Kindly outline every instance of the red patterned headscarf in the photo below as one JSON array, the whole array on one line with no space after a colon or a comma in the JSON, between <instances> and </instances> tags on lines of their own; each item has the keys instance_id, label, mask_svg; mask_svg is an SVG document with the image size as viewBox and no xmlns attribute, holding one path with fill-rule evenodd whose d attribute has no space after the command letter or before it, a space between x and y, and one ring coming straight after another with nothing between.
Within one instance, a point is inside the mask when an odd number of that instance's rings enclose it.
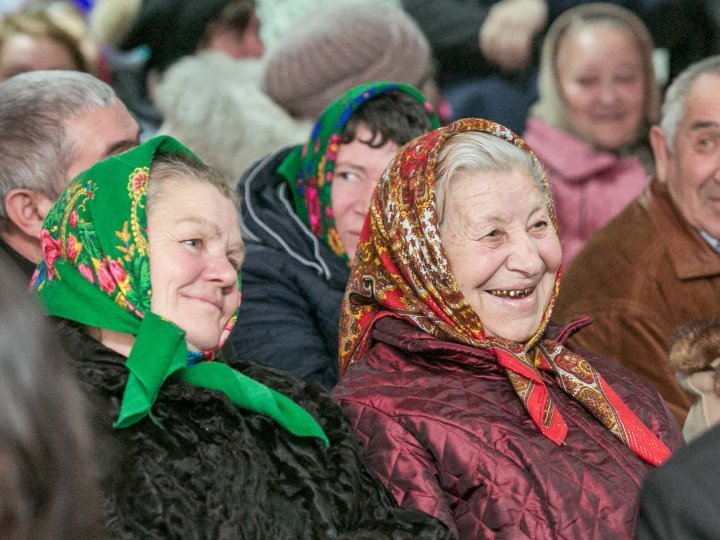
<instances>
[{"instance_id":1,"label":"red patterned headscarf","mask_svg":"<svg viewBox=\"0 0 720 540\"><path fill-rule=\"evenodd\" d=\"M449 137L462 132L476 131L487 133L507 141L536 158L522 140L505 127L485 120L465 119L428 133L410 142L398 153L385 172L374 194L357 251L341 311L340 332L340 361L342 374L355 361L362 357L375 322L385 316L397 317L442 340L456 342L486 350L496 357L535 424L544 435L559 445L566 437L567 425L550 397L540 374L541 370L553 372L564 391L579 402L607 428L648 463L659 465L670 456L669 450L627 407L597 371L585 360L544 335L559 289L561 270L557 273L554 289L538 329L527 343L519 343L485 336L481 320L460 291L451 271L440 238L435 199L435 174L439 154ZM557 231L554 207L550 201L550 216Z\"/></svg>"}]
</instances>

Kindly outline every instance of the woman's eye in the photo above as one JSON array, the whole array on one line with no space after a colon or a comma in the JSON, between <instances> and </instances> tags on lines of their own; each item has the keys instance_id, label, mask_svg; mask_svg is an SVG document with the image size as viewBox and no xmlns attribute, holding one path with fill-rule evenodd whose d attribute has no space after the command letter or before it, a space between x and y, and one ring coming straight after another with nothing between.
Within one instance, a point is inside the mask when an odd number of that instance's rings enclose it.
<instances>
[{"instance_id":1,"label":"woman's eye","mask_svg":"<svg viewBox=\"0 0 720 540\"><path fill-rule=\"evenodd\" d=\"M361 180L360 176L357 174L353 172L341 172L336 175L338 176L344 180L348 182L357 182Z\"/></svg>"},{"instance_id":2,"label":"woman's eye","mask_svg":"<svg viewBox=\"0 0 720 540\"><path fill-rule=\"evenodd\" d=\"M616 81L623 84L629 84L633 83L638 80L638 76L635 74L630 74L626 75L621 75L616 77Z\"/></svg>"},{"instance_id":3,"label":"woman's eye","mask_svg":"<svg viewBox=\"0 0 720 540\"><path fill-rule=\"evenodd\" d=\"M592 77L583 77L581 78L577 79L577 83L581 86L586 87L588 87L596 83L596 79Z\"/></svg>"},{"instance_id":4,"label":"woman's eye","mask_svg":"<svg viewBox=\"0 0 720 540\"><path fill-rule=\"evenodd\" d=\"M548 222L545 220L539 220L533 224L533 228L536 229L543 229L547 227L548 226Z\"/></svg>"},{"instance_id":5,"label":"woman's eye","mask_svg":"<svg viewBox=\"0 0 720 540\"><path fill-rule=\"evenodd\" d=\"M485 238L489 238L492 239L497 238L499 237L501 233L499 230L495 229L485 235Z\"/></svg>"},{"instance_id":6,"label":"woman's eye","mask_svg":"<svg viewBox=\"0 0 720 540\"><path fill-rule=\"evenodd\" d=\"M203 242L199 239L188 239L181 242L184 244L189 246L190 247L197 248L201 246Z\"/></svg>"}]
</instances>

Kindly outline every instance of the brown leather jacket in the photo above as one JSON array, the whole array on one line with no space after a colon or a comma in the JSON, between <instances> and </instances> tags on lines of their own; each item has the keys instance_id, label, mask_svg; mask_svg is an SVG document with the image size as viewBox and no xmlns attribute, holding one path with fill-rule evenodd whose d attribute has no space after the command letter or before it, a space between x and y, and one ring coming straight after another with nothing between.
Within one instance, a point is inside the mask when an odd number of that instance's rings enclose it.
<instances>
[{"instance_id":1,"label":"brown leather jacket","mask_svg":"<svg viewBox=\"0 0 720 540\"><path fill-rule=\"evenodd\" d=\"M637 372L651 382L660 393L682 426L692 400L678 385L668 361L667 350L672 331L678 326L695 320L717 318L720 313L720 257L680 215L663 186L654 180L643 194L590 240L564 275L555 315L558 321L570 321L590 314L595 323L574 336L572 341L579 346L613 359Z\"/></svg>"}]
</instances>

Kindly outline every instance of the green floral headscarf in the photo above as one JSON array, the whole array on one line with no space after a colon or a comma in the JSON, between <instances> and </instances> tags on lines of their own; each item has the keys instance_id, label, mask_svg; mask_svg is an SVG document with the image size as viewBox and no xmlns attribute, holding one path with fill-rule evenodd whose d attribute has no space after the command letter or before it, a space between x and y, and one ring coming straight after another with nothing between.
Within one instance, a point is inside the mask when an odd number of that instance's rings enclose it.
<instances>
[{"instance_id":1,"label":"green floral headscarf","mask_svg":"<svg viewBox=\"0 0 720 540\"><path fill-rule=\"evenodd\" d=\"M321 438L328 445L328 440L322 429L306 411L286 397L218 362L212 362L215 351L188 353L184 330L150 311L151 287L146 205L149 170L156 153L184 154L200 160L177 141L169 137L158 137L125 153L102 161L73 180L47 216L40 236L44 260L38 266L31 284L51 314L89 326L134 335L136 339L125 365L130 371L116 426L123 429L147 417L164 381L172 375L193 385L223 392L236 405L269 416L295 435ZM218 347L224 342L237 317L233 315L227 322Z\"/></svg>"},{"instance_id":2,"label":"green floral headscarf","mask_svg":"<svg viewBox=\"0 0 720 540\"><path fill-rule=\"evenodd\" d=\"M376 82L355 87L342 95L326 108L316 123L306 144L293 150L280 165L278 171L287 181L292 191L295 204L296 213L309 228L334 254L348 262L349 260L335 225L331 207L331 184L341 135L352 114L360 107L377 96L393 90L405 92L417 100L427 111L433 130L440 125L429 101L413 88L399 83Z\"/></svg>"}]
</instances>

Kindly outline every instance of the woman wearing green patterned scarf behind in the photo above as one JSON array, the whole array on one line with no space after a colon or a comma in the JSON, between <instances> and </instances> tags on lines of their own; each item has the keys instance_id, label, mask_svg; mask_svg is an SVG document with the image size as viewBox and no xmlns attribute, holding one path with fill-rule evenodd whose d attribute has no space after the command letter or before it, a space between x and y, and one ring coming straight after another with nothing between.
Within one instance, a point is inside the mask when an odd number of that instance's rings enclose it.
<instances>
[{"instance_id":1,"label":"woman wearing green patterned scarf behind","mask_svg":"<svg viewBox=\"0 0 720 540\"><path fill-rule=\"evenodd\" d=\"M338 329L340 305L349 274L349 264L353 257L374 187L397 149L412 139L440 125L428 101L413 88L401 84L380 82L359 86L343 94L322 113L305 145L278 151L255 164L241 179L238 190L243 202L240 219L248 253L242 271L245 294L239 316L239 328L230 336L234 346L258 361L290 372L299 377L332 388L338 381Z\"/></svg>"},{"instance_id":2,"label":"woman wearing green patterned scarf behind","mask_svg":"<svg viewBox=\"0 0 720 540\"><path fill-rule=\"evenodd\" d=\"M101 426L107 428L103 480L107 533L114 538L213 538L388 537L438 534L438 523L393 508L385 492L365 470L338 409L326 394L289 376L261 366L229 361L221 348L234 323L241 298L238 273L244 254L234 197L223 178L174 139L160 136L130 151L99 163L73 180L46 219L41 237L44 260L38 267L32 285L50 314L58 318L63 340L82 383L96 405Z\"/></svg>"}]
</instances>

